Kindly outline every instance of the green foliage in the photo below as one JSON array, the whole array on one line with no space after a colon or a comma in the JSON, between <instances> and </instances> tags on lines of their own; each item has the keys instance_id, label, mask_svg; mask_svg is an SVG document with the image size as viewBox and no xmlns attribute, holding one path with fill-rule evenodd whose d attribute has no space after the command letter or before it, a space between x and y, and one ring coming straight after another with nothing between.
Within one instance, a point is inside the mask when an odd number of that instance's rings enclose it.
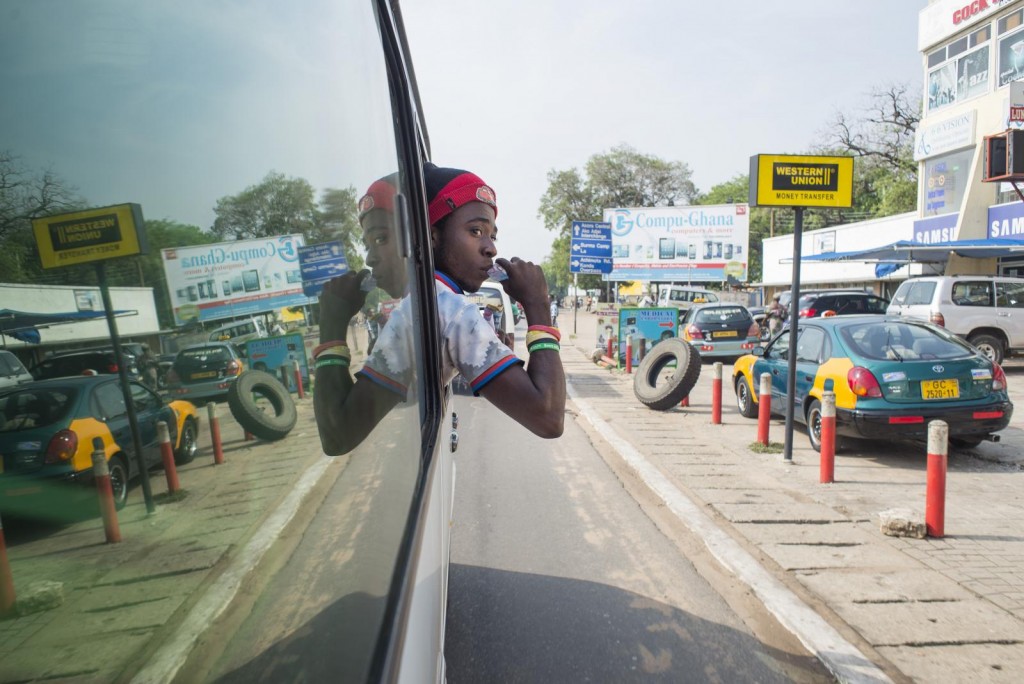
<instances>
[{"instance_id":1,"label":"green foliage","mask_svg":"<svg viewBox=\"0 0 1024 684\"><path fill-rule=\"evenodd\" d=\"M749 227L748 282L759 282L762 277L762 266L763 254L762 241L771 234L772 212L769 208L755 207L750 210ZM694 202L699 205L714 205L730 203L747 203L749 193L749 175L741 174L727 181L714 186Z\"/></svg>"},{"instance_id":2,"label":"green foliage","mask_svg":"<svg viewBox=\"0 0 1024 684\"><path fill-rule=\"evenodd\" d=\"M362 231L358 221L357 212L358 197L355 188L351 187L343 189L326 188L321 194L320 207L322 223L321 234L312 239L308 239L307 245L330 240L341 240L350 268L357 271L364 267L364 262L360 252L362 244Z\"/></svg>"},{"instance_id":3,"label":"green foliage","mask_svg":"<svg viewBox=\"0 0 1024 684\"><path fill-rule=\"evenodd\" d=\"M211 232L220 239L244 239L268 237L297 233L309 237L319 237L322 233L322 222L315 200L314 189L308 181L298 178L290 178L272 171L258 184L246 188L236 195L223 197L217 200L214 210L216 217Z\"/></svg>"}]
</instances>

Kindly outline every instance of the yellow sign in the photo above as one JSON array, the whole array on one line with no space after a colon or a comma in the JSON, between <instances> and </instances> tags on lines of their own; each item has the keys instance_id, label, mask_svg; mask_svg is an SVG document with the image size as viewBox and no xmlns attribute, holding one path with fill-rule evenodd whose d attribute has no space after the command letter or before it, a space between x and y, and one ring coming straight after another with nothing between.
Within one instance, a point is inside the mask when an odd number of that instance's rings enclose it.
<instances>
[{"instance_id":1,"label":"yellow sign","mask_svg":"<svg viewBox=\"0 0 1024 684\"><path fill-rule=\"evenodd\" d=\"M47 269L147 253L141 206L137 204L119 205L51 216L33 220L32 225L43 268Z\"/></svg>"},{"instance_id":2,"label":"yellow sign","mask_svg":"<svg viewBox=\"0 0 1024 684\"><path fill-rule=\"evenodd\" d=\"M836 207L852 207L853 168L853 157L841 157L780 155L753 155L750 162L749 202L751 206L820 207Z\"/></svg>"}]
</instances>

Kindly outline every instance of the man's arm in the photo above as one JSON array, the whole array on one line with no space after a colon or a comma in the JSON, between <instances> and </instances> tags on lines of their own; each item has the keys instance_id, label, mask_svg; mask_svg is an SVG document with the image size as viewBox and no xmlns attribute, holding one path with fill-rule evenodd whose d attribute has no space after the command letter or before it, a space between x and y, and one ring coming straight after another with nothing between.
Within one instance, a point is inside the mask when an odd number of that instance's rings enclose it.
<instances>
[{"instance_id":1,"label":"man's arm","mask_svg":"<svg viewBox=\"0 0 1024 684\"><path fill-rule=\"evenodd\" d=\"M566 392L564 372L558 350L540 350L532 353L525 369L518 365L506 369L482 388L479 393L505 413L539 436L546 438L560 437L563 433ZM514 258L511 262L501 259L497 260L510 276L502 284L507 293L522 304L529 325L552 325L546 281L542 270L537 265Z\"/></svg>"}]
</instances>

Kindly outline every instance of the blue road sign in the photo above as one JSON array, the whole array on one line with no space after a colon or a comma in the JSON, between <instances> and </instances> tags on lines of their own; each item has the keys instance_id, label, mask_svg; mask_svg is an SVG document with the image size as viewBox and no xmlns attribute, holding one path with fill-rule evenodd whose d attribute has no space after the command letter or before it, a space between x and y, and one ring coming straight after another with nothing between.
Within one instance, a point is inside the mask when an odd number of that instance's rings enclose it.
<instances>
[{"instance_id":1,"label":"blue road sign","mask_svg":"<svg viewBox=\"0 0 1024 684\"><path fill-rule=\"evenodd\" d=\"M334 277L345 274L349 269L340 240L325 243L298 247L298 254L304 294L308 297L317 297L321 294L324 284Z\"/></svg>"},{"instance_id":2,"label":"blue road sign","mask_svg":"<svg viewBox=\"0 0 1024 684\"><path fill-rule=\"evenodd\" d=\"M572 226L570 248L570 272L595 274L602 273L610 273L612 269L612 248L611 223L605 222L573 221Z\"/></svg>"}]
</instances>

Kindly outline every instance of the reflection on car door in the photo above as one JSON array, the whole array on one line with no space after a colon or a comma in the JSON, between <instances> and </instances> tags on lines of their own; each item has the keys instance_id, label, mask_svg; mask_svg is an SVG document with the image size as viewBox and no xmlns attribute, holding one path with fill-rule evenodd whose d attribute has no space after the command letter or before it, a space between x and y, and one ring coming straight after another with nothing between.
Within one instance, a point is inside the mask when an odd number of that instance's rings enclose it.
<instances>
[{"instance_id":1,"label":"reflection on car door","mask_svg":"<svg viewBox=\"0 0 1024 684\"><path fill-rule=\"evenodd\" d=\"M809 326L800 329L797 344L796 375L796 391L795 404L797 415L802 415L804 402L813 386L816 374L822 359L822 354L826 336L823 330L816 327Z\"/></svg>"},{"instance_id":2,"label":"reflection on car door","mask_svg":"<svg viewBox=\"0 0 1024 684\"><path fill-rule=\"evenodd\" d=\"M156 425L159 420L168 423L169 432L174 430L170 427L174 421L169 408L165 407L160 397L139 383L131 382L129 386L140 433L140 439L147 464L153 465L160 462L161 458Z\"/></svg>"},{"instance_id":3,"label":"reflection on car door","mask_svg":"<svg viewBox=\"0 0 1024 684\"><path fill-rule=\"evenodd\" d=\"M1002 327L1006 332L1011 348L1020 345L1024 339L1024 283L1009 281L996 281L996 316Z\"/></svg>"}]
</instances>

